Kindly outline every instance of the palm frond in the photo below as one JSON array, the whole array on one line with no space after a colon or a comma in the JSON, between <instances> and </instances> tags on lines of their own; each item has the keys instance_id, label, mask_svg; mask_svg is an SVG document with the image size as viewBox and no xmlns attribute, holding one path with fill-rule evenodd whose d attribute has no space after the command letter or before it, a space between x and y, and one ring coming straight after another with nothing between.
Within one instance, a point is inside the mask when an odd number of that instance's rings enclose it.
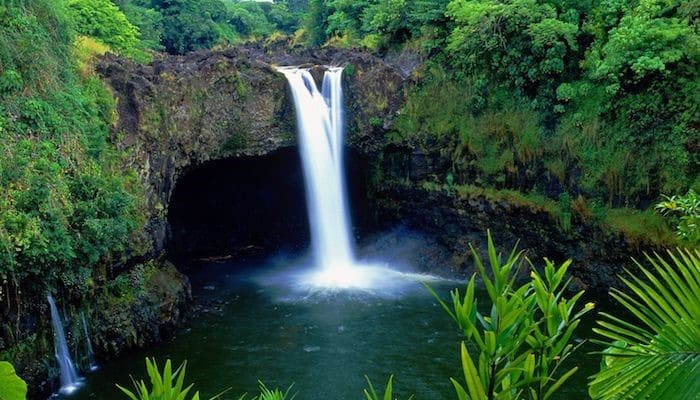
<instances>
[{"instance_id":1,"label":"palm frond","mask_svg":"<svg viewBox=\"0 0 700 400\"><path fill-rule=\"evenodd\" d=\"M629 294L613 288L611 294L637 321L630 321L605 313L600 314L604 319L594 331L606 339L598 342L608 347L602 354L606 358L601 371L595 375L590 383L589 392L594 399L613 400L633 399L638 400L673 399L678 400L700 400L700 250L679 250L675 253L668 251L668 260L656 254L646 257L652 268L646 267L635 261L640 272L622 279L629 289Z\"/></svg>"}]
</instances>

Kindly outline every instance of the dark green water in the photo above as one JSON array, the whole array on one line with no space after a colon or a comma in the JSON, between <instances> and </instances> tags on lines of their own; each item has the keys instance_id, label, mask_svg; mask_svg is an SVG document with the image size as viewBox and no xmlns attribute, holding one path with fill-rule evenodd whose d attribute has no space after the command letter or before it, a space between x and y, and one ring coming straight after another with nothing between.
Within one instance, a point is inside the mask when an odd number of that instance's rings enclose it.
<instances>
[{"instance_id":1,"label":"dark green water","mask_svg":"<svg viewBox=\"0 0 700 400\"><path fill-rule=\"evenodd\" d=\"M161 361L169 357L178 363L188 359L187 381L193 382L205 399L230 386L233 390L223 399L235 399L244 392L255 393L258 378L271 387L286 387L293 383L299 400L361 399L366 375L378 386L383 387L389 374L393 374L396 397L402 399L413 393L416 399L455 399L449 377L462 378L458 357L460 335L450 319L435 302L423 286L416 282L407 283L388 292L370 294L357 292L308 294L293 291L284 285L261 283L258 274L268 267L241 270L238 264L210 265L204 273L194 277L193 285L201 303L216 297L215 305L185 326L172 341L123 356L87 376L80 390L68 398L75 400L126 398L115 388L114 383L130 386L130 374L137 378L144 377L144 356L154 356ZM559 399L586 399L585 377L597 367L596 361L579 351L579 358L572 361L582 365L583 369L560 394ZM446 299L450 289L462 285L454 281L430 283Z\"/></svg>"}]
</instances>

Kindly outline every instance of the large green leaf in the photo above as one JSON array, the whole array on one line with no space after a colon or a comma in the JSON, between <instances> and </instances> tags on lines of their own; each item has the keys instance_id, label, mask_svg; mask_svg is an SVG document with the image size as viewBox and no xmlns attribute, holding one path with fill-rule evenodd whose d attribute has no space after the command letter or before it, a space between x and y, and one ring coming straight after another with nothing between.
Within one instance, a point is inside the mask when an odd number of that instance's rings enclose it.
<instances>
[{"instance_id":1,"label":"large green leaf","mask_svg":"<svg viewBox=\"0 0 700 400\"><path fill-rule=\"evenodd\" d=\"M0 362L0 400L25 400L27 393L27 385L20 377L16 375L14 368L9 362Z\"/></svg>"},{"instance_id":2,"label":"large green leaf","mask_svg":"<svg viewBox=\"0 0 700 400\"><path fill-rule=\"evenodd\" d=\"M647 268L637 263L639 272L624 280L630 290L629 294L618 290L611 290L612 297L619 301L636 320L626 321L613 315L600 313L607 320L598 322L600 327L593 330L608 340L597 342L605 345L609 348L603 352L606 362L601 371L593 377L589 391L593 399L676 400L700 400L700 284L700 251L678 250L677 254L669 252L671 263L658 255L647 257L652 268Z\"/></svg>"}]
</instances>

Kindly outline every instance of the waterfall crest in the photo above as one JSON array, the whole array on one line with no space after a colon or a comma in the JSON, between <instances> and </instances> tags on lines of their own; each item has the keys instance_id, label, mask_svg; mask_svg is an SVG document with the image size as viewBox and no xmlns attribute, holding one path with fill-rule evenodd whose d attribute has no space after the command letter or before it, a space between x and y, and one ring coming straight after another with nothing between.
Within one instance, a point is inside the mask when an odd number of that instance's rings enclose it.
<instances>
[{"instance_id":1,"label":"waterfall crest","mask_svg":"<svg viewBox=\"0 0 700 400\"><path fill-rule=\"evenodd\" d=\"M55 356L59 367L61 388L59 392L65 394L71 393L78 387L79 381L79 377L70 356L65 336L63 324L52 296L48 295L47 297L50 307L54 338Z\"/></svg>"}]
</instances>

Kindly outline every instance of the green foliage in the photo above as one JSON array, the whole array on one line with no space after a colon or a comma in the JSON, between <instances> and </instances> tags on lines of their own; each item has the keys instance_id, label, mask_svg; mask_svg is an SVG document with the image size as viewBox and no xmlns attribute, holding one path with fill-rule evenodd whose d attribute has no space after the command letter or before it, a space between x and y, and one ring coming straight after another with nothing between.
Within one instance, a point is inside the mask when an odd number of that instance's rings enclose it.
<instances>
[{"instance_id":1,"label":"green foliage","mask_svg":"<svg viewBox=\"0 0 700 400\"><path fill-rule=\"evenodd\" d=\"M140 29L143 43L146 47L156 50L165 50L172 54L183 54L190 51L234 44L249 40L272 37L279 33L287 35L294 33L298 28L303 17L304 6L296 1L277 1L273 3L263 3L252 1L214 0L121 0L117 2L130 22Z\"/></svg>"},{"instance_id":2,"label":"green foliage","mask_svg":"<svg viewBox=\"0 0 700 400\"><path fill-rule=\"evenodd\" d=\"M635 6L625 10L617 25L611 27L610 31L606 32L607 40L594 46L594 52L588 62L592 64L594 76L607 80L609 91L614 93L620 90L629 90L633 86L647 78L656 76L662 79L675 73L683 75L675 78L688 78L693 72L687 69L697 64L700 55L698 48L700 39L692 25L697 15L684 14L680 6L685 2L677 1L642 0Z\"/></svg>"},{"instance_id":3,"label":"green foliage","mask_svg":"<svg viewBox=\"0 0 700 400\"><path fill-rule=\"evenodd\" d=\"M34 284L21 291L29 295L48 286L62 285L77 295L85 294L91 269L98 264L122 258L134 235L144 225L140 210L141 199L136 176L123 170L121 157L109 142L109 128L114 114L114 102L110 93L88 69L83 70L74 57L84 55L75 49L75 35L69 22L68 11L60 6L63 2L41 1L5 3L0 18L0 55L2 62L3 91L0 95L0 239L0 280L19 286L30 279Z\"/></svg>"},{"instance_id":4,"label":"green foliage","mask_svg":"<svg viewBox=\"0 0 700 400\"><path fill-rule=\"evenodd\" d=\"M147 375L150 381L150 385L143 380L137 381L132 378L132 383L134 388L134 392L117 384L116 386L131 400L185 400L193 390L194 384L191 384L185 387L185 378L187 362L183 362L174 372L172 369L171 360L166 360L162 373L154 359L146 358ZM269 389L263 382L259 381L259 394L251 399L254 400L292 400L296 398L296 393L292 394L291 392L293 384L284 391L277 388L273 389ZM231 389L229 388L213 397L208 400L214 400L220 398ZM191 394L190 400L200 400L199 392L198 391ZM246 395L239 396L237 400L244 400Z\"/></svg>"},{"instance_id":5,"label":"green foliage","mask_svg":"<svg viewBox=\"0 0 700 400\"><path fill-rule=\"evenodd\" d=\"M184 383L187 361L183 362L173 373L170 359L166 361L162 374L158 367L155 359L146 358L147 373L150 379L150 389L144 380L136 381L132 379L135 393L119 385L116 385L122 392L132 400L185 400L192 389L194 384L184 387ZM199 400L199 392L195 392L190 398L190 400ZM213 397L209 400L220 398L223 393ZM238 399L242 400L244 396Z\"/></svg>"},{"instance_id":6,"label":"green foliage","mask_svg":"<svg viewBox=\"0 0 700 400\"><path fill-rule=\"evenodd\" d=\"M383 396L378 395L369 377L365 376L366 380L367 380L368 388L364 389L364 400L393 400L393 375L391 375L388 380ZM411 400L414 396L410 396L407 400Z\"/></svg>"},{"instance_id":7,"label":"green foliage","mask_svg":"<svg viewBox=\"0 0 700 400\"><path fill-rule=\"evenodd\" d=\"M25 400L27 393L27 385L21 378L16 375L13 366L8 362L0 361L0 400Z\"/></svg>"},{"instance_id":8,"label":"green foliage","mask_svg":"<svg viewBox=\"0 0 700 400\"><path fill-rule=\"evenodd\" d=\"M415 31L401 41L412 48L413 37L424 44L446 40L445 51L416 74L417 82L395 124L391 140L452 156L456 183L466 182L529 191L546 189L555 200L561 192L578 193L611 206L640 206L664 192L678 192L691 186L700 165L693 138L697 137L698 50L697 9L688 1L589 2L453 0L446 8L449 21L434 24L436 37ZM553 178L561 188L551 192ZM370 6L361 13L366 23ZM408 0L404 10L412 10Z\"/></svg>"},{"instance_id":9,"label":"green foliage","mask_svg":"<svg viewBox=\"0 0 700 400\"><path fill-rule=\"evenodd\" d=\"M457 84L446 69L438 64L429 64L422 77L422 84L410 93L403 108L394 125L394 130L389 138L394 142L407 144L419 147L427 147L431 141L436 141L444 148L452 148L459 137L464 119L471 114L472 106L469 100L475 96L476 89L470 83Z\"/></svg>"},{"instance_id":10,"label":"green foliage","mask_svg":"<svg viewBox=\"0 0 700 400\"><path fill-rule=\"evenodd\" d=\"M628 278L621 278L628 288L629 292L613 288L610 293L634 319L629 320L607 313L600 314L604 319L594 331L606 339L598 342L608 348L602 353L604 358L600 372L596 374L590 384L589 392L593 399L632 399L639 400L668 399L671 392L674 399L697 399L700 388L698 373L700 366L700 278L700 251L679 250L674 253L669 250L667 259L655 253L654 257L647 256L651 269L637 263L638 271L628 271Z\"/></svg>"},{"instance_id":11,"label":"green foliage","mask_svg":"<svg viewBox=\"0 0 700 400\"><path fill-rule=\"evenodd\" d=\"M561 127L568 130L573 123L593 130L584 135L589 144L581 152L584 157L590 157L585 168L592 172L584 176L598 176L597 182L590 182L591 187L604 183L611 195L639 195L651 187L664 192L678 191L689 186L697 160L693 161L686 148L690 138L697 135L697 114L696 110L698 86L697 73L700 54L697 50L700 39L697 30L693 28L693 11L688 11L690 2L681 1L667 2L650 0L631 4L624 2L603 3L595 10L596 18L588 27L596 36L585 60L590 82L578 85L583 89L578 96L592 95L590 100L579 101L582 110L567 117ZM577 134L572 132L568 136L572 138Z\"/></svg>"},{"instance_id":12,"label":"green foliage","mask_svg":"<svg viewBox=\"0 0 700 400\"><path fill-rule=\"evenodd\" d=\"M470 79L460 80L452 76L439 66L433 66L426 72L423 85L410 95L394 126L393 141L423 147L434 146L446 151L452 150L451 156L458 184L465 181L502 187L510 184L522 190L529 190L528 184L537 174L537 162L543 159L545 146L543 130L539 123L541 115L524 101L501 90L492 92L488 104L483 94L488 91L483 83Z\"/></svg>"},{"instance_id":13,"label":"green foliage","mask_svg":"<svg viewBox=\"0 0 700 400\"><path fill-rule=\"evenodd\" d=\"M140 43L138 29L128 21L126 17L111 0L68 0L68 9L73 19L77 32L97 39L114 49L120 51L126 55L142 60L147 59L147 55L139 49Z\"/></svg>"},{"instance_id":14,"label":"green foliage","mask_svg":"<svg viewBox=\"0 0 700 400\"><path fill-rule=\"evenodd\" d=\"M56 88L65 80L70 78L66 72L66 66L71 64L71 48L73 35L63 2L19 0L4 1L0 9L0 75L6 89L0 92L3 97L11 94L6 90L19 91L20 83L25 90L44 93ZM0 123L0 134L5 134L2 130L9 122Z\"/></svg>"},{"instance_id":15,"label":"green foliage","mask_svg":"<svg viewBox=\"0 0 700 400\"><path fill-rule=\"evenodd\" d=\"M268 389L264 383L259 381L259 386L260 394L252 400L292 400L296 397L296 393L290 395L291 390L293 385L287 388L284 392L277 388L273 389ZM240 400L244 397L242 397L238 400Z\"/></svg>"},{"instance_id":16,"label":"green foliage","mask_svg":"<svg viewBox=\"0 0 700 400\"><path fill-rule=\"evenodd\" d=\"M389 40L395 42L400 42L407 39L410 31L410 23L413 22L408 17L409 5L407 0L387 0L372 4L365 10L364 17L364 30L367 32L389 35Z\"/></svg>"},{"instance_id":17,"label":"green foliage","mask_svg":"<svg viewBox=\"0 0 700 400\"><path fill-rule=\"evenodd\" d=\"M443 31L446 23L445 11L447 0L391 0L387 1L367 0L360 1L338 0L318 1L312 0L306 28L310 35L312 45L322 44L328 38L343 38L341 41L334 39L332 43L342 42L351 45L362 45L373 50L383 50L387 48L401 46L403 43L421 37L421 46L428 50L435 49L441 41L437 36Z\"/></svg>"},{"instance_id":18,"label":"green foliage","mask_svg":"<svg viewBox=\"0 0 700 400\"><path fill-rule=\"evenodd\" d=\"M604 229L616 233L624 233L628 241L639 243L652 243L658 246L672 246L678 243L673 233L668 227L662 217L650 210L641 211L628 208L607 208L599 207L594 207L593 212L596 213Z\"/></svg>"},{"instance_id":19,"label":"green foliage","mask_svg":"<svg viewBox=\"0 0 700 400\"><path fill-rule=\"evenodd\" d=\"M163 17L161 13L145 6L151 2L142 5L131 2L123 2L120 7L129 22L137 27L140 35L141 44L144 48L162 52L166 48L162 45L163 33Z\"/></svg>"},{"instance_id":20,"label":"green foliage","mask_svg":"<svg viewBox=\"0 0 700 400\"><path fill-rule=\"evenodd\" d=\"M672 215L677 217L676 234L684 241L693 246L700 246L700 196L691 189L685 195L663 196L665 200L658 203L655 208L665 215Z\"/></svg>"},{"instance_id":21,"label":"green foliage","mask_svg":"<svg viewBox=\"0 0 700 400\"><path fill-rule=\"evenodd\" d=\"M458 380L452 379L458 398L462 400L521 399L548 399L577 371L577 367L560 372L561 363L576 349L570 342L582 316L594 307L590 303L576 310L576 304L583 292L578 292L569 299L565 295L570 280L565 279L570 260L557 267L547 259L542 274L533 269L530 273L530 281L520 285L516 281L522 261L522 254L515 247L505 260L497 253L489 232L488 239L488 260L490 267L488 271L476 249L471 248L477 271L469 280L463 297L458 290L452 291L452 306L447 305L431 290L445 310L453 318L464 334L466 340L471 341L477 349L476 363L463 341L461 348L461 357L466 389ZM482 281L491 304L488 313L482 313L477 306L478 300L475 295L476 279L477 274Z\"/></svg>"},{"instance_id":22,"label":"green foliage","mask_svg":"<svg viewBox=\"0 0 700 400\"><path fill-rule=\"evenodd\" d=\"M328 17L328 11L324 3L324 0L309 0L308 5L308 11L304 22L305 30L307 37L307 41L310 46L318 46L324 43L327 39L327 32L326 34L327 24L326 20Z\"/></svg>"},{"instance_id":23,"label":"green foliage","mask_svg":"<svg viewBox=\"0 0 700 400\"><path fill-rule=\"evenodd\" d=\"M268 3L246 2L237 2L228 5L230 15L229 22L240 36L248 38L263 37L269 36L276 30L281 30L287 34L291 34L296 28L296 21L283 2L278 5L271 5Z\"/></svg>"},{"instance_id":24,"label":"green foliage","mask_svg":"<svg viewBox=\"0 0 700 400\"><path fill-rule=\"evenodd\" d=\"M569 64L568 60L578 51L579 17L578 10L573 8L564 13L558 11L555 2L528 0L505 1L497 0L452 0L447 7L447 15L454 20L456 25L449 36L447 50L452 56L456 65L465 70L484 75L517 89L533 94L535 90L553 91L568 71L577 66Z\"/></svg>"},{"instance_id":25,"label":"green foliage","mask_svg":"<svg viewBox=\"0 0 700 400\"><path fill-rule=\"evenodd\" d=\"M151 2L154 9L161 13L163 17L163 45L170 54L180 54L199 49L211 47L222 39L222 25L226 20L226 7L222 2L215 0L205 0L196 3L188 0L155 0Z\"/></svg>"}]
</instances>

